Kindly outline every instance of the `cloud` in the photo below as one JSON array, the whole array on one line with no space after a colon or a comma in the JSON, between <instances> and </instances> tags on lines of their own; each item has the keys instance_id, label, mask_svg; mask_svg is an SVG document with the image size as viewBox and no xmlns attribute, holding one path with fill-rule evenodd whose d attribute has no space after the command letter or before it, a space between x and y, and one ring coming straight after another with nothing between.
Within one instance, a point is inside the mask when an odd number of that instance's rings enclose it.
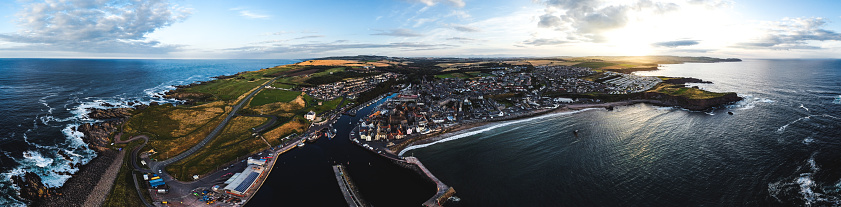
<instances>
[{"instance_id":1,"label":"cloud","mask_svg":"<svg viewBox=\"0 0 841 207\"><path fill-rule=\"evenodd\" d=\"M420 3L424 4L428 7L434 6L438 4L443 2L455 7L459 7L460 8L465 6L466 5L464 1L462 0L406 0L409 2L416 3Z\"/></svg>"},{"instance_id":2,"label":"cloud","mask_svg":"<svg viewBox=\"0 0 841 207\"><path fill-rule=\"evenodd\" d=\"M556 39L537 38L535 39L527 40L523 42L523 44L535 46L555 45L569 43L569 41L560 40Z\"/></svg>"},{"instance_id":3,"label":"cloud","mask_svg":"<svg viewBox=\"0 0 841 207\"><path fill-rule=\"evenodd\" d=\"M260 13L255 11L249 10L246 9L241 7L236 7L238 8L233 8L229 10L238 11L240 15L240 16L252 19L269 19L271 16L263 14Z\"/></svg>"},{"instance_id":4,"label":"cloud","mask_svg":"<svg viewBox=\"0 0 841 207\"><path fill-rule=\"evenodd\" d=\"M295 38L292 40L312 39L315 38L320 38L325 36L323 35L307 35L309 36L304 36Z\"/></svg>"},{"instance_id":5,"label":"cloud","mask_svg":"<svg viewBox=\"0 0 841 207\"><path fill-rule=\"evenodd\" d=\"M652 46L659 47L668 47L672 48L684 46L689 46L701 44L699 40L677 40L675 41L669 41L652 43Z\"/></svg>"},{"instance_id":6,"label":"cloud","mask_svg":"<svg viewBox=\"0 0 841 207\"><path fill-rule=\"evenodd\" d=\"M412 30L408 29L392 29L390 30L378 30L381 32L372 34L373 35L391 36L400 37L413 37L424 36L420 34L419 34Z\"/></svg>"},{"instance_id":7,"label":"cloud","mask_svg":"<svg viewBox=\"0 0 841 207\"><path fill-rule=\"evenodd\" d=\"M749 42L738 43L732 47L747 49L770 49L779 50L802 49L820 49L821 47L809 45L809 41L841 41L841 34L835 31L823 29L827 23L826 19L818 17L812 18L786 18L781 21L773 22L766 22L766 34L756 40Z\"/></svg>"},{"instance_id":8,"label":"cloud","mask_svg":"<svg viewBox=\"0 0 841 207\"><path fill-rule=\"evenodd\" d=\"M15 33L0 34L0 40L27 44L12 50L40 50L87 52L102 53L107 52L130 53L167 53L175 50L180 46L174 45L166 45L154 40L147 39L146 35L155 31L186 19L190 14L190 10L171 5L167 0L132 1L102 0L97 2L76 0L52 1L48 3L40 2L23 5L21 10L16 14L18 25L22 29Z\"/></svg>"},{"instance_id":9,"label":"cloud","mask_svg":"<svg viewBox=\"0 0 841 207\"><path fill-rule=\"evenodd\" d=\"M606 40L602 33L624 27L640 14L648 13L661 14L678 10L680 5L673 3L654 2L650 0L636 0L631 3L623 4L608 3L598 0L544 0L540 2L546 6L546 13L539 17L538 27L543 28L549 28L566 32L568 40L575 39L590 42L604 42ZM563 10L562 14L555 14Z\"/></svg>"},{"instance_id":10,"label":"cloud","mask_svg":"<svg viewBox=\"0 0 841 207\"><path fill-rule=\"evenodd\" d=\"M463 25L451 24L450 27L458 31L463 32L477 32L480 30L477 28L465 25Z\"/></svg>"},{"instance_id":11,"label":"cloud","mask_svg":"<svg viewBox=\"0 0 841 207\"><path fill-rule=\"evenodd\" d=\"M731 0L691 0L687 1L691 4L696 5L703 5L710 9L719 8L727 8L732 7L733 3Z\"/></svg>"},{"instance_id":12,"label":"cloud","mask_svg":"<svg viewBox=\"0 0 841 207\"><path fill-rule=\"evenodd\" d=\"M451 38L447 38L446 40L451 41L460 41L464 42L469 41L474 41L475 39L463 37L449 37Z\"/></svg>"}]
</instances>

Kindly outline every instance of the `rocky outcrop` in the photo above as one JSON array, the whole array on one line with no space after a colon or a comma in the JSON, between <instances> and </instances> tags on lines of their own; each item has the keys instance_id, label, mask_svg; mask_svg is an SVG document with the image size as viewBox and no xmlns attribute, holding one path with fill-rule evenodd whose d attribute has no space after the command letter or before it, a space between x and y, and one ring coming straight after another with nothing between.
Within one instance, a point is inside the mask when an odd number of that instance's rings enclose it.
<instances>
[{"instance_id":1,"label":"rocky outcrop","mask_svg":"<svg viewBox=\"0 0 841 207\"><path fill-rule=\"evenodd\" d=\"M90 118L102 120L107 120L103 122L93 123L87 123L77 126L75 130L84 134L83 141L88 144L88 146L98 152L102 152L107 150L110 143L109 135L118 130L121 125L131 116L131 112L135 109L129 108L115 108L111 109L90 109L88 116Z\"/></svg>"},{"instance_id":2,"label":"rocky outcrop","mask_svg":"<svg viewBox=\"0 0 841 207\"><path fill-rule=\"evenodd\" d=\"M700 79L694 78L673 78L662 81L665 83L674 84L699 83L713 83L709 81L704 81Z\"/></svg>"},{"instance_id":3,"label":"rocky outcrop","mask_svg":"<svg viewBox=\"0 0 841 207\"><path fill-rule=\"evenodd\" d=\"M41 201L51 196L58 195L55 189L48 188L42 183L41 178L36 174L31 172L27 172L22 176L12 176L11 179L14 184L20 188L19 193L20 198L27 200L31 202L30 206L35 206L39 205Z\"/></svg>"},{"instance_id":4,"label":"rocky outcrop","mask_svg":"<svg viewBox=\"0 0 841 207\"><path fill-rule=\"evenodd\" d=\"M125 118L130 116L133 109L129 108L121 108L103 109L99 109L91 108L93 109L89 109L88 117L94 119L105 120L110 119L121 118Z\"/></svg>"},{"instance_id":5,"label":"rocky outcrop","mask_svg":"<svg viewBox=\"0 0 841 207\"><path fill-rule=\"evenodd\" d=\"M109 135L114 132L118 130L120 125L124 123L126 119L120 119L116 120L111 120L103 122L97 123L87 123L80 125L75 130L84 134L83 141L88 144L88 146L98 152L102 152L107 150L110 142Z\"/></svg>"},{"instance_id":6,"label":"rocky outcrop","mask_svg":"<svg viewBox=\"0 0 841 207\"><path fill-rule=\"evenodd\" d=\"M211 101L215 100L215 96L214 98L213 95L205 93L184 92L180 92L177 90L171 90L173 91L168 91L165 96L165 98L174 99L185 101L185 104L192 105L196 103L197 102L204 102Z\"/></svg>"},{"instance_id":7,"label":"rocky outcrop","mask_svg":"<svg viewBox=\"0 0 841 207\"><path fill-rule=\"evenodd\" d=\"M676 106L696 111L701 111L728 104L742 100L742 98L738 97L736 93L727 93L721 96L713 98L703 99L690 99L685 97L668 95L666 94L654 92L644 92L644 98L647 99L656 100L660 102L664 105Z\"/></svg>"}]
</instances>

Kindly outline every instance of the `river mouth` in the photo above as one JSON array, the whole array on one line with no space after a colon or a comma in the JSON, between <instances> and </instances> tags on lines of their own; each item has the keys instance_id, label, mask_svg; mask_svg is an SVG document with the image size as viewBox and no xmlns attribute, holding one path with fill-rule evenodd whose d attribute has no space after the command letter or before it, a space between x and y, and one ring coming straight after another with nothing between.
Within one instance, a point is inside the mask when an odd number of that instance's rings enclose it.
<instances>
[{"instance_id":1,"label":"river mouth","mask_svg":"<svg viewBox=\"0 0 841 207\"><path fill-rule=\"evenodd\" d=\"M361 193L364 200L374 206L418 206L431 197L436 193L436 185L416 172L398 165L392 161L360 147L351 142L349 138L349 133L358 122L359 118L370 113L375 106L386 100L386 98L359 110L356 117L344 115L332 125L337 131L337 135L333 139L321 138L300 148L293 149L279 156L276 164L271 174L261 188L249 202L246 206L266 206L279 204L297 206L343 206L347 205L341 192L332 169L333 165L342 164Z\"/></svg>"}]
</instances>

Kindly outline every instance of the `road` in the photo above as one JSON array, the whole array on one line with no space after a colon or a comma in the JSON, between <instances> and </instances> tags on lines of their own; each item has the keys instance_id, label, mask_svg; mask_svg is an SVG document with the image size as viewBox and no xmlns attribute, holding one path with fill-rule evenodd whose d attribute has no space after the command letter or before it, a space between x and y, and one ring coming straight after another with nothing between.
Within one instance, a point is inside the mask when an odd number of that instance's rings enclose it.
<instances>
[{"instance_id":1,"label":"road","mask_svg":"<svg viewBox=\"0 0 841 207\"><path fill-rule=\"evenodd\" d=\"M278 116L270 115L249 115L237 114L238 116L255 117L260 117L269 118L268 122L260 126L254 128L253 131L255 133L260 133L268 129L277 123L278 119L279 119Z\"/></svg>"},{"instance_id":2,"label":"road","mask_svg":"<svg viewBox=\"0 0 841 207\"><path fill-rule=\"evenodd\" d=\"M191 148L184 152L169 159L159 162L149 163L150 167L153 172L158 172L162 174L162 178L167 182L172 180L170 175L163 171L166 166L170 164L181 160L191 155L196 152L203 147L219 134L224 129L227 124L246 103L264 88L274 82L278 78L274 78L266 83L267 84L262 85L253 91L236 105L235 105L231 111L221 123L209 134L200 142Z\"/></svg>"},{"instance_id":3,"label":"road","mask_svg":"<svg viewBox=\"0 0 841 207\"><path fill-rule=\"evenodd\" d=\"M191 182L183 182L174 180L170 175L163 171L167 165L181 160L193 154L203 147L220 133L231 119L236 116L238 111L254 96L267 86L274 82L278 78L274 78L253 91L236 105L232 109L221 123L209 134L200 142L188 150L172 158L159 162L148 161L150 169L144 169L137 165L138 151L148 143L149 137L145 135L135 136L127 140L121 140L122 133L118 134L114 143L127 143L139 139L144 139L144 143L132 150L131 161L133 166L136 171L147 173L158 173L161 178L165 181L170 188L171 195L189 195L189 192L197 187L204 186L211 184L222 183L227 179L226 175L233 172L240 171L245 168L245 163L236 163L223 170L219 171L199 180ZM144 198L141 193L141 190L135 176L133 176L136 189L145 205L152 206ZM270 126L275 123L270 123L260 127ZM276 123L276 117L270 121Z\"/></svg>"}]
</instances>

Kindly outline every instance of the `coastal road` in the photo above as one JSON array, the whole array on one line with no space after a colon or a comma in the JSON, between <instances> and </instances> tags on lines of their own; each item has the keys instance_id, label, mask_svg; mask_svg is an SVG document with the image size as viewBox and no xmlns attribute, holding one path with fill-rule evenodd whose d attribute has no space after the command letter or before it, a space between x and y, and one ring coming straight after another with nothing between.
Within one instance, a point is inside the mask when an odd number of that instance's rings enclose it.
<instances>
[{"instance_id":1,"label":"coastal road","mask_svg":"<svg viewBox=\"0 0 841 207\"><path fill-rule=\"evenodd\" d=\"M276 124L279 118L278 116L270 115L249 115L237 114L237 116L256 117L260 117L269 118L268 122L260 126L253 128L253 132L256 133L260 133L271 127L275 124Z\"/></svg>"},{"instance_id":2,"label":"coastal road","mask_svg":"<svg viewBox=\"0 0 841 207\"><path fill-rule=\"evenodd\" d=\"M196 152L203 147L219 134L224 128L227 124L246 103L265 87L273 83L278 78L274 78L266 83L267 84L262 85L253 91L236 105L235 105L231 111L219 125L209 134L200 142L191 148L184 152L169 159L160 162L150 163L150 167L153 172L159 172L165 175L165 181L172 181L171 176L162 170L170 164L181 160L191 155Z\"/></svg>"}]
</instances>

